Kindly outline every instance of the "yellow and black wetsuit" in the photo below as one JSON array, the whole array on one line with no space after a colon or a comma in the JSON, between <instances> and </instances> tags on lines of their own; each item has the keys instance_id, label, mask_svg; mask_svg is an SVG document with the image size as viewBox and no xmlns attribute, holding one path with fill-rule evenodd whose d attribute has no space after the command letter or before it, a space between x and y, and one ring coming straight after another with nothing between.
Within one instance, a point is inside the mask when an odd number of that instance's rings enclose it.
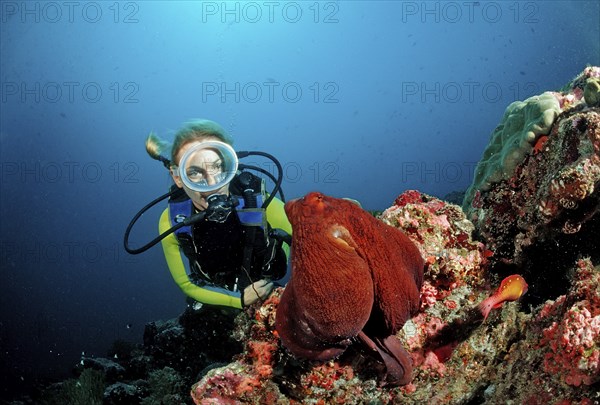
<instances>
[{"instance_id":1,"label":"yellow and black wetsuit","mask_svg":"<svg viewBox=\"0 0 600 405\"><path fill-rule=\"evenodd\" d=\"M163 251L172 277L185 294L195 300L205 304L230 307L242 309L241 291L244 285L237 290L212 283L202 281L193 276L194 271L190 267L190 262L181 248L176 235L172 233L162 240ZM284 203L275 197L266 208L266 218L271 228L279 228L291 235L292 229L284 210ZM160 217L159 226L159 234L171 228L169 207L167 207ZM217 241L218 245L227 249L227 244L233 242L229 240ZM289 247L286 243L282 245L286 258L289 258ZM216 261L222 260L227 263L231 257L216 257ZM243 245L243 241L239 240L235 242ZM240 271L239 267L234 271Z\"/></svg>"}]
</instances>

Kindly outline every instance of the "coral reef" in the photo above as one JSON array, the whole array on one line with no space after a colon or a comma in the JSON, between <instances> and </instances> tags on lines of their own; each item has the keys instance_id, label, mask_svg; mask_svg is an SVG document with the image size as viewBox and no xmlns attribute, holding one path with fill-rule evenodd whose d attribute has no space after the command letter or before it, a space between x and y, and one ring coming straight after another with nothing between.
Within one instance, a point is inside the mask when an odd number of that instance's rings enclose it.
<instances>
[{"instance_id":1,"label":"coral reef","mask_svg":"<svg viewBox=\"0 0 600 405\"><path fill-rule=\"evenodd\" d=\"M533 148L540 138L549 132L551 126L560 111L559 99L551 92L546 92L538 96L534 96L524 101L515 101L508 106L502 120L493 133L490 142L485 150L482 158L476 168L474 181L472 187L467 191L466 198L471 201L476 190L489 190L492 184L509 178L516 167Z\"/></svg>"},{"instance_id":2,"label":"coral reef","mask_svg":"<svg viewBox=\"0 0 600 405\"><path fill-rule=\"evenodd\" d=\"M490 391L494 392L495 403L506 403L510 400L515 403L534 404L561 403L595 404L600 401L599 387L600 379L600 267L594 267L590 259L579 259L575 266L571 286L566 294L543 304L528 318L528 322L519 340L514 343L504 360L504 367L499 368L497 377L490 386Z\"/></svg>"},{"instance_id":3,"label":"coral reef","mask_svg":"<svg viewBox=\"0 0 600 405\"><path fill-rule=\"evenodd\" d=\"M560 313L561 307L567 308L565 312L543 330L543 336L539 346L547 346L551 349L544 355L543 369L548 373L554 374L559 379L570 385L577 386L582 384L589 385L600 381L600 293L597 288L599 275L598 268L594 269L590 261L582 259L578 263L575 280L567 296L562 296L554 302L547 302L540 312L538 322L547 318L552 319L552 314Z\"/></svg>"},{"instance_id":4,"label":"coral reef","mask_svg":"<svg viewBox=\"0 0 600 405\"><path fill-rule=\"evenodd\" d=\"M559 114L539 137L528 153L520 158L517 165L500 178L490 178L483 187L481 182L475 180L463 202L467 216L475 225L479 236L495 254L491 259L494 269L500 273L510 273L522 270L531 287L529 298L531 303L537 305L548 299L565 293L567 287L566 272L578 258L588 255L598 262L600 254L597 243L600 238L600 192L597 187L600 180L600 110L596 104L595 91L600 75L600 68L588 67L560 92L546 93L552 95L560 107ZM553 263L550 269L546 263Z\"/></svg>"},{"instance_id":5,"label":"coral reef","mask_svg":"<svg viewBox=\"0 0 600 405\"><path fill-rule=\"evenodd\" d=\"M459 207L415 191L409 191L398 197L394 205L382 214L382 220L403 230L418 246L427 262L421 310L397 335L407 348L415 368L413 382L405 387L391 389L379 386L377 376L383 365L370 355L365 347L355 342L339 358L326 362L313 362L296 359L279 344L273 319L282 289L277 290L262 306L248 310L246 322L240 317L237 335L245 341L245 351L232 364L212 370L192 388L192 393L195 403L208 403L212 401L254 403L288 403L293 400L304 403L424 403L459 403L474 399L485 387L486 380L495 374L496 357L508 350L508 345L518 333L516 318L518 304L508 304L500 311L494 311L482 326L483 315L476 306L491 293L489 285L483 278L489 252L482 244L471 239L472 226L467 220Z\"/></svg>"},{"instance_id":6,"label":"coral reef","mask_svg":"<svg viewBox=\"0 0 600 405\"><path fill-rule=\"evenodd\" d=\"M472 224L466 218L460 207L426 195L414 190L410 190L405 192L396 199L393 206L384 211L381 216L382 221L392 226L399 228L415 242L427 264L425 283L434 283L454 288L466 284L476 284L482 282L484 265L491 254L484 245L471 239L471 234L474 229Z\"/></svg>"},{"instance_id":7,"label":"coral reef","mask_svg":"<svg viewBox=\"0 0 600 405\"><path fill-rule=\"evenodd\" d=\"M279 344L274 325L274 316L282 290L278 288L266 302L248 310L237 318L236 336L245 342L244 352L231 364L212 370L191 389L195 404L214 403L243 403L266 404L303 403L394 404L442 403L446 404L485 403L491 404L518 403L536 404L549 403L592 404L600 400L597 388L599 379L600 313L600 274L589 259L577 261L576 270L570 272L573 282L567 295L539 306L530 313L519 312L520 303L506 303L499 309L492 309L486 321L479 304L506 290L501 288L494 292L499 282L489 271L491 252L481 243L471 239L472 226L459 207L415 191L407 191L397 198L394 205L382 213L381 219L401 229L416 242L427 261L420 312L397 334L412 357L414 373L413 383L399 388L379 387L377 375L382 366L356 341L339 358L326 362L313 362L296 359ZM527 287L519 276L504 279L503 286L518 282L521 290Z\"/></svg>"},{"instance_id":8,"label":"coral reef","mask_svg":"<svg viewBox=\"0 0 600 405\"><path fill-rule=\"evenodd\" d=\"M559 92L546 92L538 96L534 96L522 102L517 100L508 106L500 124L495 129L481 159L476 168L474 181L466 193L464 203L465 210L469 211L477 196L478 192L487 191L496 183L508 180L512 177L517 166L521 164L525 158L533 152L539 151L539 147L546 141L559 115L567 111L582 108L582 104L589 108L594 106L598 102L600 67L588 67Z\"/></svg>"},{"instance_id":9,"label":"coral reef","mask_svg":"<svg viewBox=\"0 0 600 405\"><path fill-rule=\"evenodd\" d=\"M178 372L169 366L164 368L150 372L148 378L149 395L142 399L141 405L181 404L186 404L187 395L182 395L188 388Z\"/></svg>"}]
</instances>

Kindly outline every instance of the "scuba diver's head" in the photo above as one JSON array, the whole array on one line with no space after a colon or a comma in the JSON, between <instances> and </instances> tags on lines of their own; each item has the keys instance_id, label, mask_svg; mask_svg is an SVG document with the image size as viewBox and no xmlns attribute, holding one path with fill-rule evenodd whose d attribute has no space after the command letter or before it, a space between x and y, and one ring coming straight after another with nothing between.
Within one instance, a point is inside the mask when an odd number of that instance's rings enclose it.
<instances>
[{"instance_id":1,"label":"scuba diver's head","mask_svg":"<svg viewBox=\"0 0 600 405\"><path fill-rule=\"evenodd\" d=\"M156 135L151 132L146 141L146 150L151 157L162 162L170 171L176 185L184 190L198 209L203 210L208 206L206 198L214 194L229 194L228 184L237 169L237 158L231 147L233 139L220 125L213 121L202 119L187 122L175 135L172 145L162 140ZM215 142L225 144L206 148L198 147L198 145L205 142ZM167 159L161 154L171 147L171 160ZM185 164L190 171L185 171L180 164L189 151ZM224 166L219 170L219 157ZM195 166L201 170L195 170ZM227 173L224 177L222 173ZM187 179L191 181L183 181Z\"/></svg>"}]
</instances>

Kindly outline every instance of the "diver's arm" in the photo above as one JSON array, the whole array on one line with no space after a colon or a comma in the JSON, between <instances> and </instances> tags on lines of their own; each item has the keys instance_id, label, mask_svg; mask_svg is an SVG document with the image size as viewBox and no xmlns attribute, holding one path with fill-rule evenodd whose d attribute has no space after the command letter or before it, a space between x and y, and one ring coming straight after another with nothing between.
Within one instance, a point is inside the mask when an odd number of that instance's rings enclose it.
<instances>
[{"instance_id":1,"label":"diver's arm","mask_svg":"<svg viewBox=\"0 0 600 405\"><path fill-rule=\"evenodd\" d=\"M291 235L292 233L292 227L286 215L283 202L277 198L273 198L267 207L266 212L268 221L272 228L279 228Z\"/></svg>"},{"instance_id":2,"label":"diver's arm","mask_svg":"<svg viewBox=\"0 0 600 405\"><path fill-rule=\"evenodd\" d=\"M269 204L266 210L267 220L271 228L277 228L281 229L290 235L292 234L292 227L286 215L283 202L277 198L273 198L273 200ZM287 257L289 258L289 252L290 248L287 244L283 244L282 247Z\"/></svg>"},{"instance_id":3,"label":"diver's arm","mask_svg":"<svg viewBox=\"0 0 600 405\"><path fill-rule=\"evenodd\" d=\"M242 309L241 292L234 292L221 288L209 286L199 286L191 282L186 264L188 261L179 246L176 236L172 233L162 240L162 245L165 257L171 274L174 280L184 293L195 300L205 304L232 307ZM168 208L166 208L160 218L159 225L159 233L163 233L170 228Z\"/></svg>"}]
</instances>

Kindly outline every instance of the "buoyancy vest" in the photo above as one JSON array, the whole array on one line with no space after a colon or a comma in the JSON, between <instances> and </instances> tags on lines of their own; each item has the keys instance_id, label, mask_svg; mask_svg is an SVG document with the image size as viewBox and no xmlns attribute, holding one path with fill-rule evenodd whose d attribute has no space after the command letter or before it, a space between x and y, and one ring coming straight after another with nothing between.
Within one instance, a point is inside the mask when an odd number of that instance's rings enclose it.
<instances>
[{"instance_id":1,"label":"buoyancy vest","mask_svg":"<svg viewBox=\"0 0 600 405\"><path fill-rule=\"evenodd\" d=\"M218 224L202 221L196 224L185 226L175 231L175 235L183 252L189 261L190 279L196 283L212 284L236 291L243 288L260 277L261 269L264 261L265 249L264 245L270 228L267 221L265 209L261 208L265 197L262 193L254 193L252 206L247 207L246 202L241 195L230 195L237 203L230 217L225 224ZM183 191L174 195L169 201L169 218L172 227L195 213L195 207L187 195ZM198 234L211 235L217 239L217 243L225 249L231 249L225 254L215 253L216 257L210 252L206 251L198 240ZM216 268L210 265L211 259L213 263L225 264L227 268ZM285 255L279 248L278 256L285 262ZM246 254L251 254L250 258L244 258ZM285 263L283 263L283 271L285 275ZM252 235L248 241L248 234Z\"/></svg>"}]
</instances>

